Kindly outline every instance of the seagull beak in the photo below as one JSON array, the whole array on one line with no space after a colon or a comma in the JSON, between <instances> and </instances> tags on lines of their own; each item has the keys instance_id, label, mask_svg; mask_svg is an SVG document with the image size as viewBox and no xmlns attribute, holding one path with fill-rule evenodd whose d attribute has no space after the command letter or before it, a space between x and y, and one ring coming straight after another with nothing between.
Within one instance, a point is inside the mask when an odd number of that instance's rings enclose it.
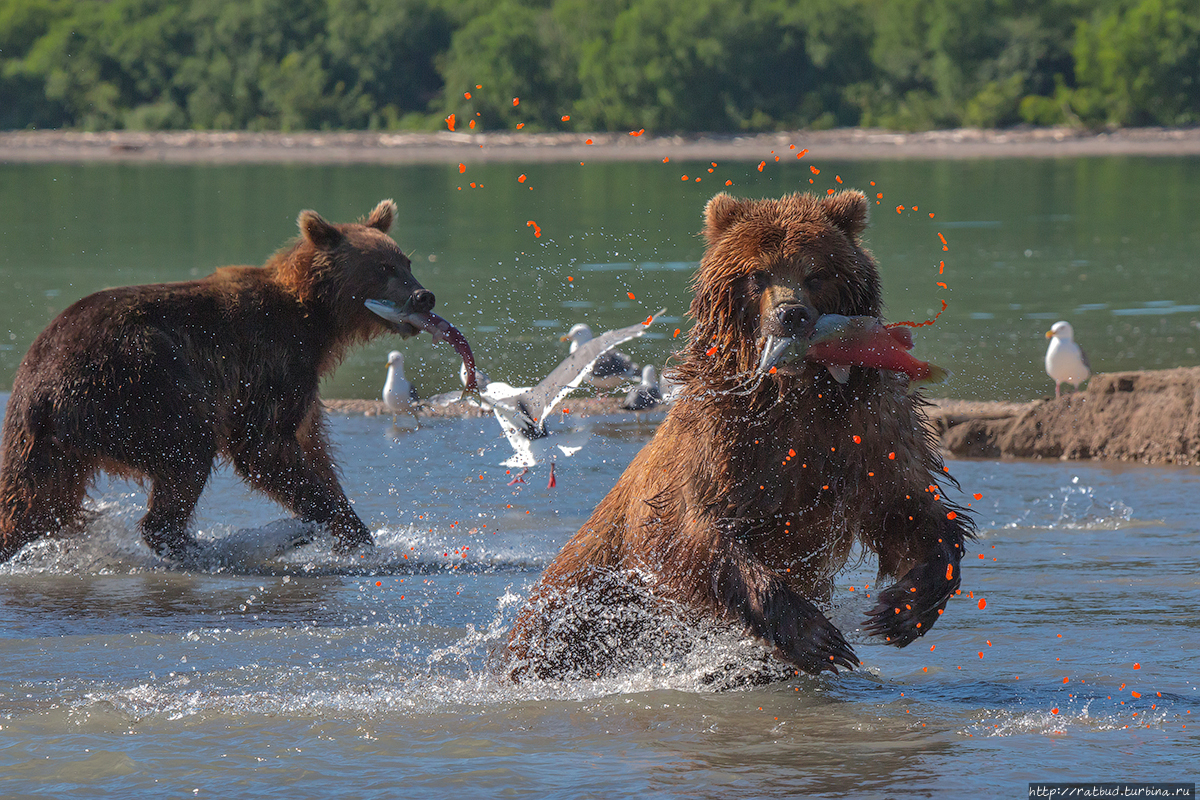
<instances>
[{"instance_id":1,"label":"seagull beak","mask_svg":"<svg viewBox=\"0 0 1200 800\"><path fill-rule=\"evenodd\" d=\"M1053 332L1051 331L1047 331L1045 335L1045 338L1049 339L1053 338Z\"/></svg>"},{"instance_id":2,"label":"seagull beak","mask_svg":"<svg viewBox=\"0 0 1200 800\"><path fill-rule=\"evenodd\" d=\"M561 336L560 337L560 342L563 342L570 341L570 337L567 335L563 335Z\"/></svg>"}]
</instances>

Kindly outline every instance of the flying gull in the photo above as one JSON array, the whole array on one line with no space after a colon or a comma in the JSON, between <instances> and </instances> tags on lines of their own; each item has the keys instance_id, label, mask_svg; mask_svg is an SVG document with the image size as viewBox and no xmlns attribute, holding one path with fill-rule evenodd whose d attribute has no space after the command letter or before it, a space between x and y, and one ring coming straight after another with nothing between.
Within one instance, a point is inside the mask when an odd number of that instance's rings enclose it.
<instances>
[{"instance_id":1,"label":"flying gull","mask_svg":"<svg viewBox=\"0 0 1200 800\"><path fill-rule=\"evenodd\" d=\"M517 388L499 381L490 382L480 393L485 406L490 406L515 452L514 456L505 462L506 466L530 467L538 462L541 448L533 445L547 436L546 419L566 396L583 382L599 360L620 344L641 336L657 316L665 313L663 309L644 322L611 331L578 343L567 357L545 378L532 388ZM582 441L573 441L573 437L559 436L553 446L565 455L572 455L582 447Z\"/></svg>"}]
</instances>

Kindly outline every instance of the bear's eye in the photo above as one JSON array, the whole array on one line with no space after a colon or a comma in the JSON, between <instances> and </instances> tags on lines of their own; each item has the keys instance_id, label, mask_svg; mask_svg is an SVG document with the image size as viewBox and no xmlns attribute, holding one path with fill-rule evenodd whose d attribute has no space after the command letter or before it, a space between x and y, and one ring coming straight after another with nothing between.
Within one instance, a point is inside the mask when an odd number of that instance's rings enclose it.
<instances>
[{"instance_id":1,"label":"bear's eye","mask_svg":"<svg viewBox=\"0 0 1200 800\"><path fill-rule=\"evenodd\" d=\"M818 275L812 275L805 278L804 283L805 288L810 291L816 291L820 289L824 282L824 279Z\"/></svg>"},{"instance_id":2,"label":"bear's eye","mask_svg":"<svg viewBox=\"0 0 1200 800\"><path fill-rule=\"evenodd\" d=\"M763 271L756 271L750 275L752 285L760 292L766 289L769 282L767 273Z\"/></svg>"}]
</instances>

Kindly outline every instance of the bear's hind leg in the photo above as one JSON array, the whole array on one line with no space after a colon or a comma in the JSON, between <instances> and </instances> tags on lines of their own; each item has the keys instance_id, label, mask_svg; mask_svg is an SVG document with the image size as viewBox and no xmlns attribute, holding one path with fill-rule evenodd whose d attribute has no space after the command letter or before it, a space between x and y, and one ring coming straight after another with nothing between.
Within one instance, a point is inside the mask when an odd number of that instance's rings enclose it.
<instances>
[{"instance_id":1,"label":"bear's hind leg","mask_svg":"<svg viewBox=\"0 0 1200 800\"><path fill-rule=\"evenodd\" d=\"M144 541L158 556L181 559L195 552L197 545L193 536L189 531L189 525L196 505L201 495L211 469L211 460L204 470L182 471L151 476L151 487L148 500L148 511L138 524Z\"/></svg>"},{"instance_id":2,"label":"bear's hind leg","mask_svg":"<svg viewBox=\"0 0 1200 800\"><path fill-rule=\"evenodd\" d=\"M84 517L82 508L87 488L97 468L94 459L64 445L60 439L52 434L48 419L21 405L19 394L15 393L9 404L3 430L3 458L0 464L0 563L8 560L26 545L48 534L80 525Z\"/></svg>"}]
</instances>

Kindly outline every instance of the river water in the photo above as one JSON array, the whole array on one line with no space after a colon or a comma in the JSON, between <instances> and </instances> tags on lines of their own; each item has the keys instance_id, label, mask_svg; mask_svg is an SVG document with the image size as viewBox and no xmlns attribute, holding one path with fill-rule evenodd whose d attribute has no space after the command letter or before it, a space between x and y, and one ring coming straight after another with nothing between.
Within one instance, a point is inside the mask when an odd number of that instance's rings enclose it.
<instances>
[{"instance_id":1,"label":"river water","mask_svg":"<svg viewBox=\"0 0 1200 800\"><path fill-rule=\"evenodd\" d=\"M1196 654L1200 649L1200 532L1197 469L960 460L950 465L981 525L964 567L963 591L930 634L902 651L879 646L856 632L875 582L871 562L857 563L839 577L831 617L848 635L864 665L853 673L720 691L705 681L714 670L755 656L753 643L715 635L677 659L604 681L507 683L488 670L488 652L502 640L528 588L652 433L656 418L558 420L592 435L578 456L559 462L555 489L538 469L527 484L508 487L507 445L491 420L432 420L415 429L387 418L332 415L331 430L347 491L380 546L358 557L333 556L327 539L292 547L307 532L224 470L214 476L195 519L203 554L180 568L152 558L135 533L146 499L137 485L101 478L89 500L98 515L83 537L32 544L0 569L0 796L477 797L777 797L1026 796L1028 781L1195 781L1200 748ZM395 238L416 253L418 273L494 375L532 381L562 357L558 335L583 318L604 327L636 321L663 304L678 321L628 348L640 360L661 363L682 320L703 200L728 179L748 195L836 185L832 177L883 193L870 242L883 267L891 319L928 317L947 299L948 311L918 339L916 352L956 371L947 395L1022 399L1049 391L1039 363L1049 322L1070 318L1100 370L1194 364L1198 174L1196 160L1099 159L1060 161L881 164L745 165L538 165L471 168L0 166L0 268L8 341L0 354L6 382L38 329L75 298L106 285L185 278L226 262L258 263L289 236L300 207L349 220L391 195L407 210ZM382 355L398 343L378 342L353 354L325 386L326 396L374 396L382 382ZM424 393L451 387L456 365L445 346L401 344Z\"/></svg>"}]
</instances>

